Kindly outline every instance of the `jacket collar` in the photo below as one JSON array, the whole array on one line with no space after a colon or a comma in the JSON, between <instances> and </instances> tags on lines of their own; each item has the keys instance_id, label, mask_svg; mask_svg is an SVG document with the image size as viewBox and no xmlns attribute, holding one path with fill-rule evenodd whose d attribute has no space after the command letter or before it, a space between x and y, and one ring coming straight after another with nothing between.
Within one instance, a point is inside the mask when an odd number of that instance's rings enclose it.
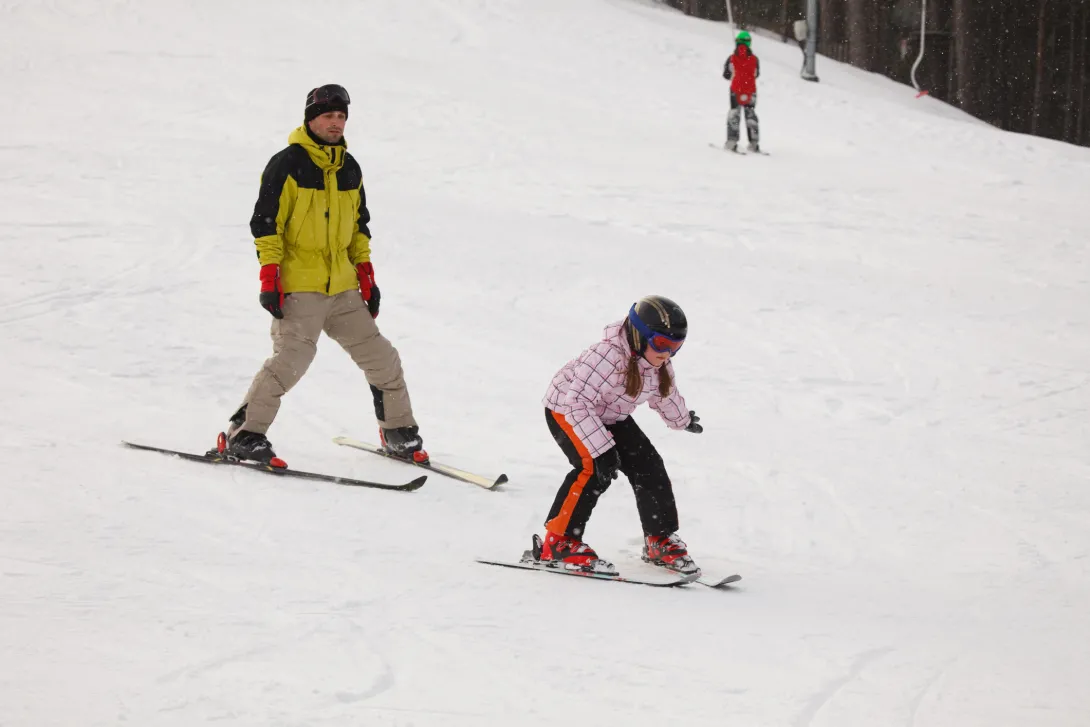
<instances>
[{"instance_id":1,"label":"jacket collar","mask_svg":"<svg viewBox=\"0 0 1090 727\"><path fill-rule=\"evenodd\" d=\"M320 140L312 134L304 123L289 134L289 143L301 146L305 149L313 162L325 172L339 170L343 165L347 147L346 141L342 139L338 144L328 144Z\"/></svg>"}]
</instances>

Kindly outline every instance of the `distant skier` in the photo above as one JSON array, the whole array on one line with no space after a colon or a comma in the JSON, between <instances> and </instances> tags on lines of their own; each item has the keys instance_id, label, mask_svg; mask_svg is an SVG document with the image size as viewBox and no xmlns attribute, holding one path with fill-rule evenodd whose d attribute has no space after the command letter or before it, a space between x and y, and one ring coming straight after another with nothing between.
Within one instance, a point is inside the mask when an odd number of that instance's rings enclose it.
<instances>
[{"instance_id":1,"label":"distant skier","mask_svg":"<svg viewBox=\"0 0 1090 727\"><path fill-rule=\"evenodd\" d=\"M589 517L600 496L621 470L633 487L644 534L643 560L686 574L699 571L677 534L678 516L671 483L660 455L630 415L641 403L650 403L670 428L695 433L703 432L697 416L688 409L676 386L671 358L679 351L687 335L687 319L679 306L667 298L651 295L632 305L626 320L607 325L602 340L565 365L554 377L543 400L548 429L572 466L556 496L545 523L546 532L539 557L541 561L555 561L565 569L617 573L613 565L601 559L582 539Z\"/></svg>"},{"instance_id":2,"label":"distant skier","mask_svg":"<svg viewBox=\"0 0 1090 727\"><path fill-rule=\"evenodd\" d=\"M756 99L756 80L759 76L759 60L751 51L752 38L750 33L743 30L737 34L735 51L728 58L724 66L723 77L731 81L730 108L727 120L727 141L724 148L731 151L736 151L740 135L740 118L744 110L750 151L759 152L759 121L755 111Z\"/></svg>"},{"instance_id":3,"label":"distant skier","mask_svg":"<svg viewBox=\"0 0 1090 727\"><path fill-rule=\"evenodd\" d=\"M383 445L393 454L420 462L427 460L413 414L398 352L379 331L374 319L379 313L380 296L370 256L369 215L360 166L347 151L343 134L351 98L343 87L330 83L307 93L303 124L289 135L289 146L271 158L262 175L259 194L250 223L260 266L260 305L270 313L273 353L255 377L218 447L242 459L268 463L276 457L266 434L279 409L281 397L299 382L314 358L319 337L323 331L342 346L365 375L370 387Z\"/></svg>"}]
</instances>

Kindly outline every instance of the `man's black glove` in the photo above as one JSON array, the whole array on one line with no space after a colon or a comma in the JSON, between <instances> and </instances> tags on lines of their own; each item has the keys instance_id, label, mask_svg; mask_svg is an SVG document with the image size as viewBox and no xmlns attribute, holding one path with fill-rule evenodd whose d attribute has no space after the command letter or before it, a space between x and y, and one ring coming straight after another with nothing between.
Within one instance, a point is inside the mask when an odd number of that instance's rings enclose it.
<instances>
[{"instance_id":1,"label":"man's black glove","mask_svg":"<svg viewBox=\"0 0 1090 727\"><path fill-rule=\"evenodd\" d=\"M366 303L369 312L372 318L376 318L379 313L380 301L381 296L380 291L377 285L372 285L370 293L371 297Z\"/></svg>"},{"instance_id":2,"label":"man's black glove","mask_svg":"<svg viewBox=\"0 0 1090 727\"><path fill-rule=\"evenodd\" d=\"M691 422L685 427L685 431L698 434L703 432L703 427L699 423L700 418L695 413L695 411L689 411Z\"/></svg>"},{"instance_id":3,"label":"man's black glove","mask_svg":"<svg viewBox=\"0 0 1090 727\"><path fill-rule=\"evenodd\" d=\"M372 318L376 318L379 312L380 300L380 292L375 282L374 266L370 261L365 263L360 263L356 265L358 280L362 298Z\"/></svg>"},{"instance_id":4,"label":"man's black glove","mask_svg":"<svg viewBox=\"0 0 1090 727\"><path fill-rule=\"evenodd\" d=\"M594 470L600 483L604 487L608 487L612 481L617 478L620 465L620 458L616 447L613 447L594 459Z\"/></svg>"}]
</instances>

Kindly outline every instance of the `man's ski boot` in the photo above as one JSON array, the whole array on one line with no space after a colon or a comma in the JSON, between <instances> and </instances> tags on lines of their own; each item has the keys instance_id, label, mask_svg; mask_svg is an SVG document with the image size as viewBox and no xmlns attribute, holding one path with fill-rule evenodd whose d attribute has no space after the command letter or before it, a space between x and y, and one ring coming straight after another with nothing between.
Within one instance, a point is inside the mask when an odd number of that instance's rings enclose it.
<instances>
[{"instance_id":1,"label":"man's ski boot","mask_svg":"<svg viewBox=\"0 0 1090 727\"><path fill-rule=\"evenodd\" d=\"M425 464L429 462L429 456L422 446L422 439L419 434L419 426L411 426L385 429L379 428L380 440L383 448L390 454L396 457L414 462L418 464Z\"/></svg>"},{"instance_id":2,"label":"man's ski boot","mask_svg":"<svg viewBox=\"0 0 1090 727\"><path fill-rule=\"evenodd\" d=\"M544 565L571 571L579 571L610 575L618 575L618 571L613 564L599 558L594 550L588 544L576 539L557 535L547 531L544 542L538 535L534 534L532 555L535 561Z\"/></svg>"},{"instance_id":3,"label":"man's ski boot","mask_svg":"<svg viewBox=\"0 0 1090 727\"><path fill-rule=\"evenodd\" d=\"M280 468L287 468L287 463L276 455L267 437L264 434L242 430L234 433L230 439L222 432L218 435L216 448L214 452L223 456L245 461L249 461Z\"/></svg>"},{"instance_id":4,"label":"man's ski boot","mask_svg":"<svg viewBox=\"0 0 1090 727\"><path fill-rule=\"evenodd\" d=\"M733 140L729 140L725 143L724 148L725 150L733 152L737 152L738 142Z\"/></svg>"},{"instance_id":5,"label":"man's ski boot","mask_svg":"<svg viewBox=\"0 0 1090 727\"><path fill-rule=\"evenodd\" d=\"M750 142L748 145L748 151L754 153L761 153L760 146L759 148L759 143L755 142Z\"/></svg>"},{"instance_id":6,"label":"man's ski boot","mask_svg":"<svg viewBox=\"0 0 1090 727\"><path fill-rule=\"evenodd\" d=\"M664 567L670 570L684 574L700 573L700 569L688 554L686 545L676 533L668 536L646 536L642 555L642 559L646 562Z\"/></svg>"}]
</instances>

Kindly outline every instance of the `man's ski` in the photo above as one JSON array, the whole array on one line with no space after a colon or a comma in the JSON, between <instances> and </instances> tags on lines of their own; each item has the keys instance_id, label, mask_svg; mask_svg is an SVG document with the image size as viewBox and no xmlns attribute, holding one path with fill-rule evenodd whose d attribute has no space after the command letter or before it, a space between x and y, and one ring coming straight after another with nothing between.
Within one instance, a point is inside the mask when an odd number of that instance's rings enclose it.
<instances>
[{"instance_id":1,"label":"man's ski","mask_svg":"<svg viewBox=\"0 0 1090 727\"><path fill-rule=\"evenodd\" d=\"M397 461L416 466L435 472L460 481L476 485L490 490L509 481L506 474L501 474L498 478L492 479L432 461L421 463L399 457L390 453L384 449L375 445L346 437L335 437L333 441L337 444L369 452Z\"/></svg>"},{"instance_id":2,"label":"man's ski","mask_svg":"<svg viewBox=\"0 0 1090 727\"><path fill-rule=\"evenodd\" d=\"M191 461L237 466L276 475L322 481L340 485L399 491L413 491L422 487L428 477L424 475L401 485L380 483L298 470L242 460L211 450L203 455L122 441L124 445L131 448L162 453Z\"/></svg>"},{"instance_id":3,"label":"man's ski","mask_svg":"<svg viewBox=\"0 0 1090 727\"><path fill-rule=\"evenodd\" d=\"M663 581L645 580L601 573L568 570L547 566L539 562L533 561L529 550L523 557L531 556L531 561L513 562L477 559L478 563L516 569L528 570L587 578L597 580L613 581L632 584L667 588L687 585L695 581L697 574L686 576L678 574L671 580Z\"/></svg>"}]
</instances>

